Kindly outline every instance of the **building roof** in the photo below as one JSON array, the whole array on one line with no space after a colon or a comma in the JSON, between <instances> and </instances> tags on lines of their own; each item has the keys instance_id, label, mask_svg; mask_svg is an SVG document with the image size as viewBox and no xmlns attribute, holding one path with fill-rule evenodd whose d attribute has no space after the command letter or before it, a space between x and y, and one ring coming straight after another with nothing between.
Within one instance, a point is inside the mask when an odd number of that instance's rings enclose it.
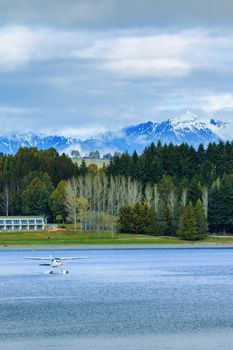
<instances>
[{"instance_id":1,"label":"building roof","mask_svg":"<svg viewBox=\"0 0 233 350\"><path fill-rule=\"evenodd\" d=\"M0 220L6 220L6 219L10 220L17 219L15 220L25 219L23 220L32 219L46 219L42 216L0 216Z\"/></svg>"}]
</instances>

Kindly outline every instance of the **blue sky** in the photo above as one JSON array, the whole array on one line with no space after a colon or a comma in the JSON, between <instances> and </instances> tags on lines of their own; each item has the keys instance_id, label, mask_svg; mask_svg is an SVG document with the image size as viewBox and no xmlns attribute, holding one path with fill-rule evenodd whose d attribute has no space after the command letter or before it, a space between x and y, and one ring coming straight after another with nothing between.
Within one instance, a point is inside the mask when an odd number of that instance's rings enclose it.
<instances>
[{"instance_id":1,"label":"blue sky","mask_svg":"<svg viewBox=\"0 0 233 350\"><path fill-rule=\"evenodd\" d=\"M30 131L86 137L108 129L115 130L124 126L149 120L157 121L177 115L189 109L206 119L213 116L229 121L232 117L233 105L233 2L226 0L185 1L177 0L136 0L132 1L112 0L19 0L0 1L0 118L2 134L18 131Z\"/></svg>"}]
</instances>

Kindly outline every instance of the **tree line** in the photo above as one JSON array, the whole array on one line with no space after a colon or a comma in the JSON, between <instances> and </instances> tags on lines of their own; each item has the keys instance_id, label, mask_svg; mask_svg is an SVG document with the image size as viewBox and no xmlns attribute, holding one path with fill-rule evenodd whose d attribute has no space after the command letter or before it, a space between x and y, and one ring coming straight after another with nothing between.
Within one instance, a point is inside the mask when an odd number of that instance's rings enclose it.
<instances>
[{"instance_id":1,"label":"tree line","mask_svg":"<svg viewBox=\"0 0 233 350\"><path fill-rule=\"evenodd\" d=\"M205 214L208 219L208 224L209 232L233 232L233 142L228 142L210 143L206 149L201 144L197 149L186 144L176 145L171 144L167 145L163 145L159 142L157 145L153 144L145 148L144 152L140 155L135 152L131 155L125 153L120 156L115 155L107 168L107 172L109 176L123 175L135 179L141 183L146 195L146 189L149 185L153 186L157 185L160 190L160 199L170 212L172 207L177 200L187 204L190 202L194 207L199 199L200 199L204 207ZM169 178L170 183L166 184Z\"/></svg>"},{"instance_id":2,"label":"tree line","mask_svg":"<svg viewBox=\"0 0 233 350\"><path fill-rule=\"evenodd\" d=\"M34 148L21 148L14 156L0 154L0 215L45 215L49 221L62 223L71 222L85 230L116 230L154 234L167 235L177 235L186 239L185 232L193 239L203 238L206 234L208 227L209 232L232 232L233 228L233 143L228 143L211 144L205 149L201 144L197 150L185 144L179 146L171 145L151 144L140 156L135 152L131 155L125 153L116 155L110 160L109 164L100 169L92 164L87 167L84 160L79 167L65 154L60 155L54 148L42 152Z\"/></svg>"}]
</instances>

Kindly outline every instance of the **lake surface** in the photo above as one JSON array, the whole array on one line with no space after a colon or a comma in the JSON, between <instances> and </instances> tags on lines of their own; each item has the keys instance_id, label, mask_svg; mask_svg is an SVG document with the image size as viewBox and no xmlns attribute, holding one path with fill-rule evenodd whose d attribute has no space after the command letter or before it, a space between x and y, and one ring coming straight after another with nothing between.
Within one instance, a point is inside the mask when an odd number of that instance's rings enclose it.
<instances>
[{"instance_id":1,"label":"lake surface","mask_svg":"<svg viewBox=\"0 0 233 350\"><path fill-rule=\"evenodd\" d=\"M107 349L120 350L131 349L142 350L185 350L189 349L202 350L233 349L233 249L123 249L121 250L107 250L35 251L35 256L48 256L51 252L52 256L89 256L89 259L72 262L66 267L70 270L70 275L50 275L43 273L49 268L38 266L36 261L25 261L22 257L34 255L31 251L0 251L0 350L11 350L64 349L75 350L103 350Z\"/></svg>"}]
</instances>

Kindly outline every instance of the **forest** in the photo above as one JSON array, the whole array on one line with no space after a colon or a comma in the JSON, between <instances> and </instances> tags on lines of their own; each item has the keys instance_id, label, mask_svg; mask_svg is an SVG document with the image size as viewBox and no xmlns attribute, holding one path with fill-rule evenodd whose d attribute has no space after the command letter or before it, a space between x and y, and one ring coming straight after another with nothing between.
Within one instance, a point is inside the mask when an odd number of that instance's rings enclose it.
<instances>
[{"instance_id":1,"label":"forest","mask_svg":"<svg viewBox=\"0 0 233 350\"><path fill-rule=\"evenodd\" d=\"M49 221L63 224L71 222L77 228L84 230L116 230L132 233L145 233L154 235L177 236L186 239L200 239L205 237L208 233L233 233L233 143L227 142L211 143L206 149L201 145L196 149L186 144L176 145L150 144L140 156L135 151L131 156L127 153L117 154L111 159L108 165L98 169L96 165L91 164L87 167L84 160L79 167L65 154L60 155L54 148L43 151L32 148L20 148L16 155L8 155L0 154L0 215L44 215Z\"/></svg>"}]
</instances>

